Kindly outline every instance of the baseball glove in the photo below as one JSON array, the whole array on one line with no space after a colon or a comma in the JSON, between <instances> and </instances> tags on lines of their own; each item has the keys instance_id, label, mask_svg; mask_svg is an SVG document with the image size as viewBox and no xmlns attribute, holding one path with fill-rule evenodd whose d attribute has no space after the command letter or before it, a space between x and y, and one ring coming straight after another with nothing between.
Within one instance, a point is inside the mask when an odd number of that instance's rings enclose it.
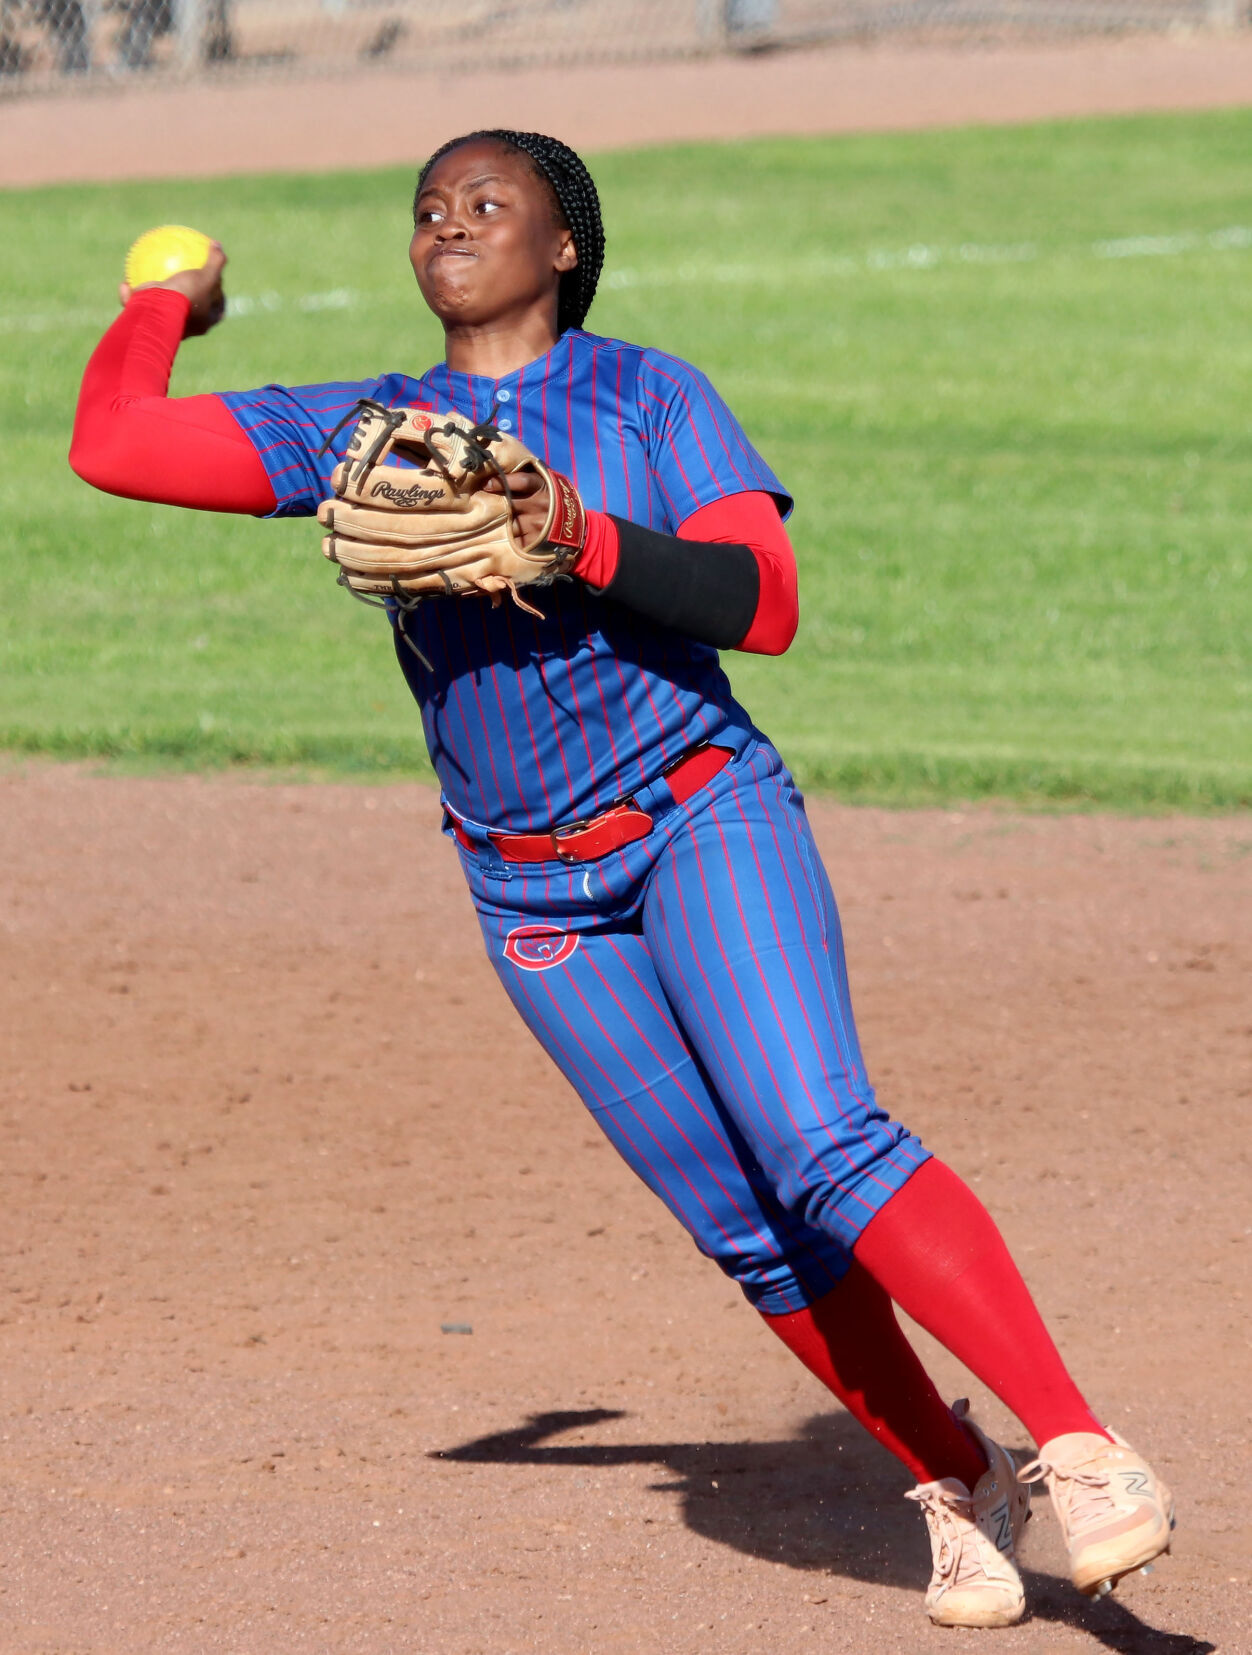
<instances>
[{"instance_id":1,"label":"baseball glove","mask_svg":"<svg viewBox=\"0 0 1252 1655\"><path fill-rule=\"evenodd\" d=\"M526 447L488 422L474 423L458 414L439 414L411 408L389 408L365 398L352 411L359 414L342 462L332 472L333 497L320 504L317 520L329 531L322 544L325 556L340 566L339 582L366 599L395 599L404 610L427 596L483 594L498 605L505 591L530 614L543 614L522 596L522 589L549 584L568 569L585 541L586 519L581 500L569 480L549 469ZM540 535L524 544L508 480L533 471L548 485L547 517ZM483 488L492 477L501 480L502 493Z\"/></svg>"}]
</instances>

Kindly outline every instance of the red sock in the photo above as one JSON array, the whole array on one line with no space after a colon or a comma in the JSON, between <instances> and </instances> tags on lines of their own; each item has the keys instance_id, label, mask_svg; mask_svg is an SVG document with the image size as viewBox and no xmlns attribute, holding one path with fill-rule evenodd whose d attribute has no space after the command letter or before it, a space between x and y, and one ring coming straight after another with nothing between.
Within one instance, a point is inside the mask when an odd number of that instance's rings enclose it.
<instances>
[{"instance_id":1,"label":"red sock","mask_svg":"<svg viewBox=\"0 0 1252 1655\"><path fill-rule=\"evenodd\" d=\"M982 1451L945 1405L898 1324L889 1295L855 1261L838 1286L807 1310L764 1318L767 1325L881 1444L898 1457L921 1484L953 1476L972 1489L987 1467Z\"/></svg>"},{"instance_id":2,"label":"red sock","mask_svg":"<svg viewBox=\"0 0 1252 1655\"><path fill-rule=\"evenodd\" d=\"M995 1224L974 1193L947 1167L933 1158L923 1164L870 1222L853 1249L857 1260L913 1319L941 1341L1019 1417L1038 1445L1067 1432L1093 1432L1106 1435L1070 1377Z\"/></svg>"}]
</instances>

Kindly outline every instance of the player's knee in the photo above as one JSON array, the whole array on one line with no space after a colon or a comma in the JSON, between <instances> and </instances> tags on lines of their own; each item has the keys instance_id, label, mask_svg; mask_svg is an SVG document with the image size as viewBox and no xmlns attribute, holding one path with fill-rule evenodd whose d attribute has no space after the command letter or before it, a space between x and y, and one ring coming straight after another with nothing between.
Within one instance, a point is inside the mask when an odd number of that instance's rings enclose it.
<instances>
[{"instance_id":1,"label":"player's knee","mask_svg":"<svg viewBox=\"0 0 1252 1655\"><path fill-rule=\"evenodd\" d=\"M726 1275L736 1281L751 1306L766 1315L788 1314L805 1308L830 1292L846 1271L852 1254L825 1236L816 1235L790 1252L754 1256L738 1253L715 1260Z\"/></svg>"},{"instance_id":2,"label":"player's knee","mask_svg":"<svg viewBox=\"0 0 1252 1655\"><path fill-rule=\"evenodd\" d=\"M805 1232L824 1235L849 1254L868 1222L928 1156L928 1150L905 1127L883 1116L857 1143L803 1144L780 1175L775 1191L782 1206L802 1223Z\"/></svg>"}]
</instances>

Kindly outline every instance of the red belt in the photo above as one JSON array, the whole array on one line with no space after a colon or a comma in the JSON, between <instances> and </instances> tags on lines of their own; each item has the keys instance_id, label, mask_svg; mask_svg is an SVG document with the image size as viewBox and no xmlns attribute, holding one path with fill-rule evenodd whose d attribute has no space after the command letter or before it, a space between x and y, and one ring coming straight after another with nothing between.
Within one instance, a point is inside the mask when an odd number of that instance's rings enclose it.
<instances>
[{"instance_id":1,"label":"red belt","mask_svg":"<svg viewBox=\"0 0 1252 1655\"><path fill-rule=\"evenodd\" d=\"M630 798L610 807L601 814L540 833L518 834L489 833L490 842L505 861L531 863L558 860L567 864L595 860L646 836L653 828L653 818ZM676 802L682 804L722 770L733 755L732 750L703 743L679 757L662 774ZM459 843L472 852L476 849L473 839L454 818L453 831Z\"/></svg>"}]
</instances>

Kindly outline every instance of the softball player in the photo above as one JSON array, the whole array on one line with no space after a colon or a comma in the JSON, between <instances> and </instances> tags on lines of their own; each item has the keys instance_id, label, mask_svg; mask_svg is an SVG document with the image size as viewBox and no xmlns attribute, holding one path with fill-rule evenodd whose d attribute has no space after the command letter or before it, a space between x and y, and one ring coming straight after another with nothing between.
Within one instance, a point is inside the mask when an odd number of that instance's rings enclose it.
<instances>
[{"instance_id":1,"label":"softball player","mask_svg":"<svg viewBox=\"0 0 1252 1655\"><path fill-rule=\"evenodd\" d=\"M705 376L678 358L583 330L604 257L598 196L584 165L564 144L536 134L491 130L452 140L429 160L418 179L410 257L422 296L445 328L446 360L420 375L171 399L165 393L178 342L217 319L223 259L130 294L85 374L70 463L98 488L170 504L273 516L312 514L327 495L358 399L491 418L573 482L587 510L587 536L569 579L539 593L540 616L478 597L439 597L393 618L398 659L414 694L488 952L513 1003L619 1151L792 1350L911 1472L933 1545L928 1614L947 1625L1012 1625L1025 1609L1014 1549L1029 1510L1028 1479L1048 1482L1080 1591L1099 1593L1170 1546L1172 1498L1141 1458L1094 1417L1065 1368L993 1221L969 1188L878 1106L857 1042L836 905L796 787L777 751L733 698L717 657L722 647L781 654L797 625L795 566L783 524L791 499ZM899 1304L1004 1400L1042 1447L1020 1479L1007 1453L939 1396L896 1321ZM543 523L545 483L517 501L523 520Z\"/></svg>"}]
</instances>

